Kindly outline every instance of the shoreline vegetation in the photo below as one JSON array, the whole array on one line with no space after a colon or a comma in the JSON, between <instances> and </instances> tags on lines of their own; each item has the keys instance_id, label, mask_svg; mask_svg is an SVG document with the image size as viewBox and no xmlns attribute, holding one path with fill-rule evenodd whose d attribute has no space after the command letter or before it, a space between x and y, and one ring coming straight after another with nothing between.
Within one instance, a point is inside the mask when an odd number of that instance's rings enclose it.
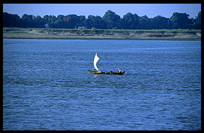
<instances>
[{"instance_id":1,"label":"shoreline vegetation","mask_svg":"<svg viewBox=\"0 0 204 133\"><path fill-rule=\"evenodd\" d=\"M94 29L96 28L88 29L69 29L49 28L24 28L4 27L3 30L3 39L82 39L86 40L90 39L97 40L201 40L201 30L195 29L162 29L142 30L114 29Z\"/></svg>"}]
</instances>

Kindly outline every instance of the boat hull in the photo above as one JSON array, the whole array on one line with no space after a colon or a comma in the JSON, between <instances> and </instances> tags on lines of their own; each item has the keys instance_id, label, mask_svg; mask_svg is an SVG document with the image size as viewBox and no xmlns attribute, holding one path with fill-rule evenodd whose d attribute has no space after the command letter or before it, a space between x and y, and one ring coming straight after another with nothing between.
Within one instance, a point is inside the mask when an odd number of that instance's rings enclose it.
<instances>
[{"instance_id":1,"label":"boat hull","mask_svg":"<svg viewBox=\"0 0 204 133\"><path fill-rule=\"evenodd\" d=\"M103 74L116 75L122 75L126 72L125 71L123 72L117 73L119 72L110 72L106 73L101 71L100 72L96 71L87 70L92 74Z\"/></svg>"}]
</instances>

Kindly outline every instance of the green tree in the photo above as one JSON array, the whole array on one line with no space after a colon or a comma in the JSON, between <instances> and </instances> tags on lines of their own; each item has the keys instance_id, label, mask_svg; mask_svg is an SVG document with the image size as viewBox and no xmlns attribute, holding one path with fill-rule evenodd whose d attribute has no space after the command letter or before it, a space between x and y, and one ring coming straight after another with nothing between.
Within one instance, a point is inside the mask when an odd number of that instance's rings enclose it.
<instances>
[{"instance_id":1,"label":"green tree","mask_svg":"<svg viewBox=\"0 0 204 133\"><path fill-rule=\"evenodd\" d=\"M55 22L57 19L57 17L53 15L45 15L43 18L45 25L45 27L50 28L48 27L53 27L54 29L55 25L56 22Z\"/></svg>"},{"instance_id":2,"label":"green tree","mask_svg":"<svg viewBox=\"0 0 204 133\"><path fill-rule=\"evenodd\" d=\"M149 27L150 19L145 15L146 16L139 17L139 27L137 28L142 29L148 29Z\"/></svg>"},{"instance_id":3,"label":"green tree","mask_svg":"<svg viewBox=\"0 0 204 133\"><path fill-rule=\"evenodd\" d=\"M35 24L37 28L44 28L45 27L45 23L43 18L39 16L38 15L35 19Z\"/></svg>"},{"instance_id":4,"label":"green tree","mask_svg":"<svg viewBox=\"0 0 204 133\"><path fill-rule=\"evenodd\" d=\"M116 13L110 10L109 10L104 14L103 19L106 24L106 28L110 29L115 28L120 29L121 27L121 19L119 15L115 14Z\"/></svg>"},{"instance_id":5,"label":"green tree","mask_svg":"<svg viewBox=\"0 0 204 133\"><path fill-rule=\"evenodd\" d=\"M85 21L86 17L84 16L77 16L79 17L79 21L78 25L81 26L85 26Z\"/></svg>"},{"instance_id":6,"label":"green tree","mask_svg":"<svg viewBox=\"0 0 204 133\"><path fill-rule=\"evenodd\" d=\"M127 14L123 16L123 28L126 29L138 29L139 27L139 16L137 14L127 13Z\"/></svg>"},{"instance_id":7,"label":"green tree","mask_svg":"<svg viewBox=\"0 0 204 133\"><path fill-rule=\"evenodd\" d=\"M151 19L151 29L170 29L171 27L170 20L169 19L158 15L158 16L155 17Z\"/></svg>"},{"instance_id":8,"label":"green tree","mask_svg":"<svg viewBox=\"0 0 204 133\"><path fill-rule=\"evenodd\" d=\"M105 26L105 22L103 20L100 16L97 16L89 15L85 22L85 26L90 29L90 28L94 27L95 28L101 29L106 28Z\"/></svg>"},{"instance_id":9,"label":"green tree","mask_svg":"<svg viewBox=\"0 0 204 133\"><path fill-rule=\"evenodd\" d=\"M80 19L77 15L73 14L69 14L71 15L67 15L67 21L68 19L67 24L68 26L66 27L71 28L78 28L79 25L80 27L80 22L79 21Z\"/></svg>"},{"instance_id":10,"label":"green tree","mask_svg":"<svg viewBox=\"0 0 204 133\"><path fill-rule=\"evenodd\" d=\"M36 26L35 27L35 22L34 19L35 21L35 16L31 15L24 14L22 17L23 24L25 28L35 28Z\"/></svg>"},{"instance_id":11,"label":"green tree","mask_svg":"<svg viewBox=\"0 0 204 133\"><path fill-rule=\"evenodd\" d=\"M63 15L58 15L55 21L51 23L51 26L54 28L66 28L66 22L64 21L64 17L66 16Z\"/></svg>"},{"instance_id":12,"label":"green tree","mask_svg":"<svg viewBox=\"0 0 204 133\"><path fill-rule=\"evenodd\" d=\"M197 29L201 29L201 10L196 17L195 22L195 28Z\"/></svg>"},{"instance_id":13,"label":"green tree","mask_svg":"<svg viewBox=\"0 0 204 133\"><path fill-rule=\"evenodd\" d=\"M22 23L22 22L19 16L18 15L14 15L4 12L3 15L3 27L19 27L23 26Z\"/></svg>"},{"instance_id":14,"label":"green tree","mask_svg":"<svg viewBox=\"0 0 204 133\"><path fill-rule=\"evenodd\" d=\"M190 28L191 21L190 21L188 17L189 17L189 15L185 13L178 13L177 12L173 13L174 14L170 17L170 21L172 22L172 28L175 29L180 29L178 28L182 29L186 29Z\"/></svg>"}]
</instances>

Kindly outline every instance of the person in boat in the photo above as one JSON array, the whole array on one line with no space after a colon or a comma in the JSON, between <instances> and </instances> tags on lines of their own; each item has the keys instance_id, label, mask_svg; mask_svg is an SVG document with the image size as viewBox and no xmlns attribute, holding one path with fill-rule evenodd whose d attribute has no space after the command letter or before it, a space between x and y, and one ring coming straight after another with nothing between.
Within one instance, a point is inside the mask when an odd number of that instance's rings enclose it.
<instances>
[{"instance_id":1,"label":"person in boat","mask_svg":"<svg viewBox=\"0 0 204 133\"><path fill-rule=\"evenodd\" d=\"M102 71L97 71L97 73L102 73Z\"/></svg>"},{"instance_id":2,"label":"person in boat","mask_svg":"<svg viewBox=\"0 0 204 133\"><path fill-rule=\"evenodd\" d=\"M120 67L118 70L118 73L121 73Z\"/></svg>"}]
</instances>

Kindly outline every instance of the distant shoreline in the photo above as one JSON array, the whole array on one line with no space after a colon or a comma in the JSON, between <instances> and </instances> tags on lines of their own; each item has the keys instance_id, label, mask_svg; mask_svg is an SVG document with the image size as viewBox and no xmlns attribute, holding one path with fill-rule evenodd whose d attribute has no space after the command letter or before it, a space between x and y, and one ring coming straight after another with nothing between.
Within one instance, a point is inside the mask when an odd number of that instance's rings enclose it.
<instances>
[{"instance_id":1,"label":"distant shoreline","mask_svg":"<svg viewBox=\"0 0 204 133\"><path fill-rule=\"evenodd\" d=\"M197 38L95 38L91 37L87 38L86 36L86 38L78 37L76 39L76 37L59 38L60 37L53 38L45 37L47 38L35 37L30 38L28 37L3 37L3 39L49 39L64 40L170 40L174 41L172 40L179 41L201 41L201 39Z\"/></svg>"},{"instance_id":2,"label":"distant shoreline","mask_svg":"<svg viewBox=\"0 0 204 133\"><path fill-rule=\"evenodd\" d=\"M149 30L128 30L108 29L56 29L36 28L3 28L3 39L68 39L95 40L201 40L201 30Z\"/></svg>"}]
</instances>

